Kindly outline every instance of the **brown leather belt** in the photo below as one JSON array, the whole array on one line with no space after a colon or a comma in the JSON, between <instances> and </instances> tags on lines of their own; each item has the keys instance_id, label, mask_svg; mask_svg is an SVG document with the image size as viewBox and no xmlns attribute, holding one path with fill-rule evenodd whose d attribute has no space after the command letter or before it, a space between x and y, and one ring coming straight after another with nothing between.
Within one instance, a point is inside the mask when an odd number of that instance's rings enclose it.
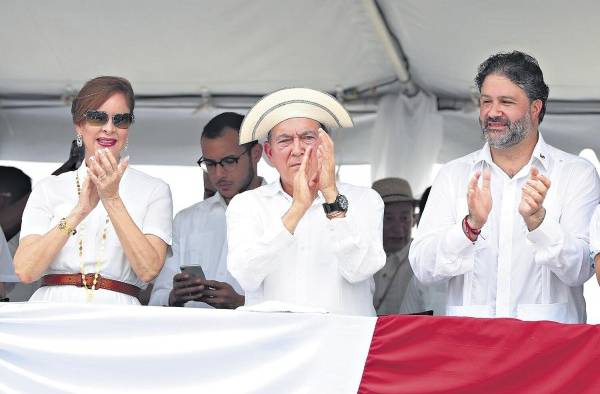
<instances>
[{"instance_id":1,"label":"brown leather belt","mask_svg":"<svg viewBox=\"0 0 600 394\"><path fill-rule=\"evenodd\" d=\"M123 282L102 277L100 274L98 277L95 289L105 289L129 295L137 298L141 290L139 287ZM81 274L49 274L41 277L41 286L50 286L71 285L79 287L83 287L83 283ZM94 276L95 275L91 273L85 275L85 281L88 288L92 287Z\"/></svg>"}]
</instances>

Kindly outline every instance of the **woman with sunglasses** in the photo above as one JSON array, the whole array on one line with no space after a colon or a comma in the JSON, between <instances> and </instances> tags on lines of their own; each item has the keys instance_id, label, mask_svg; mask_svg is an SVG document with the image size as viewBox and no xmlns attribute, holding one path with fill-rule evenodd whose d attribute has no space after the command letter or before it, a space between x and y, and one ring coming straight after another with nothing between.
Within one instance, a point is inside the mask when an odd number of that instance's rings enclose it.
<instances>
[{"instance_id":1,"label":"woman with sunglasses","mask_svg":"<svg viewBox=\"0 0 600 394\"><path fill-rule=\"evenodd\" d=\"M164 263L167 247L171 243L172 203L170 189L166 183L128 167L128 157L120 157L127 144L129 129L134 120L134 94L129 82L122 78L104 76L87 81L73 102L71 110L78 145L83 146L85 151L84 163L78 170L47 178L39 182L34 189L24 210L20 244L14 259L15 270L21 281L28 283L41 278L41 287L33 295L29 301L48 301L86 303L139 304L137 296L141 289L159 273Z\"/></svg>"}]
</instances>

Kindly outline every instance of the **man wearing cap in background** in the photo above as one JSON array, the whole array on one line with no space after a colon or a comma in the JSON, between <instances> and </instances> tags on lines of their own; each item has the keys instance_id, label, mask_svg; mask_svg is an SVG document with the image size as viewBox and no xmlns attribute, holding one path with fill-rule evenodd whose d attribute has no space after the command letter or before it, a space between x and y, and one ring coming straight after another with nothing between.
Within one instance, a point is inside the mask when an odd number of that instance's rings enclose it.
<instances>
[{"instance_id":1,"label":"man wearing cap in background","mask_svg":"<svg viewBox=\"0 0 600 394\"><path fill-rule=\"evenodd\" d=\"M263 179L257 175L257 164L262 154L262 148L256 141L239 146L239 131L244 117L238 113L226 112L213 117L204 128L200 141L203 156L198 161L205 175L205 191L211 186L217 190L213 195L189 207L178 213L174 219L172 255L168 257L162 270L156 279L150 300L150 305L198 307L205 308L232 309L244 305L244 293L236 281L227 271L227 236L225 218L228 203L237 194L258 187L263 183ZM201 266L206 279L181 271L181 266L197 266Z\"/></svg>"},{"instance_id":2,"label":"man wearing cap in background","mask_svg":"<svg viewBox=\"0 0 600 394\"><path fill-rule=\"evenodd\" d=\"M226 215L229 247L228 269L246 292L246 304L251 306L266 301L277 301L294 310L293 304L340 314L374 316L373 298L374 284L372 275L386 263L382 243L382 226L383 204L380 197L372 189L336 182L334 148L333 141L322 128L352 127L351 118L342 105L329 95L310 89L295 88L280 90L261 99L245 117L240 134L240 144L267 137L264 147L266 155L281 176L276 182L233 197Z\"/></svg>"},{"instance_id":3,"label":"man wearing cap in background","mask_svg":"<svg viewBox=\"0 0 600 394\"><path fill-rule=\"evenodd\" d=\"M410 185L406 180L399 178L384 178L373 183L372 188L379 193L385 205L383 224L383 246L387 259L384 267L374 275L375 287L374 305L378 315L382 315L399 313L408 285L414 275L408 259L409 248L412 237L412 229L416 219L415 208L418 201L414 199Z\"/></svg>"}]
</instances>

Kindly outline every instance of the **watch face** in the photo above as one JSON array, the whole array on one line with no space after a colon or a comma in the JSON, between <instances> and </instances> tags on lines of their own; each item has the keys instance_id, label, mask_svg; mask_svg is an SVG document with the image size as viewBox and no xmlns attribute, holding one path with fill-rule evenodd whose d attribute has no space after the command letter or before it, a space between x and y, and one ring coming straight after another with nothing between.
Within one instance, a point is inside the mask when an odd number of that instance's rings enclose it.
<instances>
[{"instance_id":1,"label":"watch face","mask_svg":"<svg viewBox=\"0 0 600 394\"><path fill-rule=\"evenodd\" d=\"M347 211L348 207L348 202L347 198L343 195L341 195L341 194L337 196L336 201L336 202L343 211Z\"/></svg>"}]
</instances>

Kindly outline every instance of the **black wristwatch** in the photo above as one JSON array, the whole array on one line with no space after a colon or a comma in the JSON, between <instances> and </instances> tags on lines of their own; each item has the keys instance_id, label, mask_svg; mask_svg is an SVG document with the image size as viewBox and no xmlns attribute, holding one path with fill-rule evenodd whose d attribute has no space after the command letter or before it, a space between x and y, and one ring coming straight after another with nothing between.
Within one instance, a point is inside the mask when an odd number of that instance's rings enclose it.
<instances>
[{"instance_id":1,"label":"black wristwatch","mask_svg":"<svg viewBox=\"0 0 600 394\"><path fill-rule=\"evenodd\" d=\"M348 208L348 202L347 198L343 195L342 194L338 194L334 202L332 203L324 203L323 206L325 213L328 214L336 212L347 212Z\"/></svg>"}]
</instances>

